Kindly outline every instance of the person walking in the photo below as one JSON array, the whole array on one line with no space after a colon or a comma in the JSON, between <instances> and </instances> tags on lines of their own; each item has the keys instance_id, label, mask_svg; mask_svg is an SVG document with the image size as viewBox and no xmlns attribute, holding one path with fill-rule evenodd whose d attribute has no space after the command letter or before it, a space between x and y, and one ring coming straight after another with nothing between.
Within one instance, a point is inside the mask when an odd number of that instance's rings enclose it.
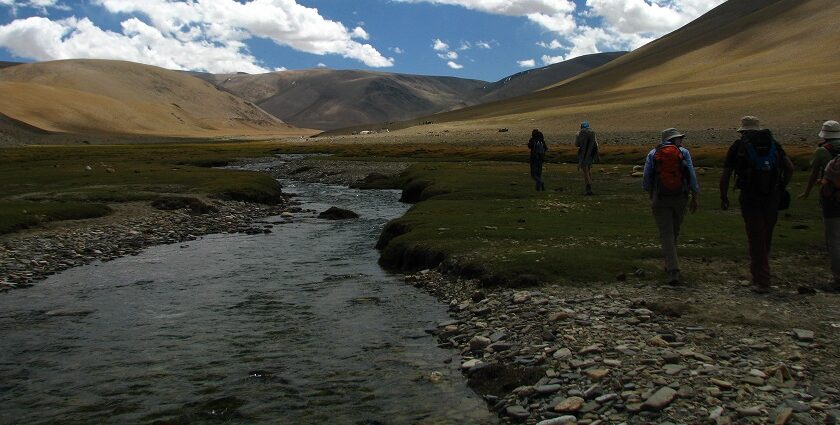
<instances>
[{"instance_id":1,"label":"person walking","mask_svg":"<svg viewBox=\"0 0 840 425\"><path fill-rule=\"evenodd\" d=\"M593 195L592 188L592 183L591 168L592 164L600 161L597 141L595 133L591 129L587 120L580 123L580 129L575 138L575 145L578 149L578 167L583 173L585 184L585 195L589 196Z\"/></svg>"},{"instance_id":2,"label":"person walking","mask_svg":"<svg viewBox=\"0 0 840 425\"><path fill-rule=\"evenodd\" d=\"M806 200L814 186L820 185L820 204L823 215L824 223L825 242L830 261L833 280L819 288L829 292L840 292L840 199L837 188L840 183L836 177L840 168L840 162L833 161L840 152L840 123L831 120L823 123L819 136L822 140L815 151L811 161L811 171L805 189L797 198ZM826 174L831 169L831 175Z\"/></svg>"},{"instance_id":3,"label":"person walking","mask_svg":"<svg viewBox=\"0 0 840 425\"><path fill-rule=\"evenodd\" d=\"M830 161L825 167L821 181L822 185L820 193L820 200L824 221L826 245L830 261L831 270L833 276L832 281L819 288L827 292L840 293L840 157L836 157Z\"/></svg>"},{"instance_id":4,"label":"person walking","mask_svg":"<svg viewBox=\"0 0 840 425\"><path fill-rule=\"evenodd\" d=\"M748 241L753 291L759 293L767 293L771 291L769 257L773 231L778 218L779 205L782 197L782 192L790 181L794 167L781 145L775 139L770 130L762 128L759 119L753 116L746 116L741 119L741 125L738 131L742 136L729 147L719 185L722 210L727 210L729 206L728 191L733 170L736 176L735 187L740 190L739 201Z\"/></svg>"},{"instance_id":5,"label":"person walking","mask_svg":"<svg viewBox=\"0 0 840 425\"><path fill-rule=\"evenodd\" d=\"M797 197L800 199L807 199L813 187L822 179L825 168L830 161L840 153L840 124L836 121L825 121L818 136L823 140L815 151L811 161L811 171L805 190Z\"/></svg>"},{"instance_id":6,"label":"person walking","mask_svg":"<svg viewBox=\"0 0 840 425\"><path fill-rule=\"evenodd\" d=\"M545 191L545 185L542 176L543 165L548 148L545 142L543 134L537 129L533 129L531 136L528 142L528 147L530 151L530 155L529 159L530 165L530 174L535 183L537 191Z\"/></svg>"},{"instance_id":7,"label":"person walking","mask_svg":"<svg viewBox=\"0 0 840 425\"><path fill-rule=\"evenodd\" d=\"M673 127L662 131L660 144L649 152L646 158L643 176L643 188L650 196L653 215L659 231L661 245L665 262L666 282L671 285L678 285L682 283L677 252L677 241L687 208L693 213L698 210L700 189L690 153L682 144L686 136Z\"/></svg>"}]
</instances>

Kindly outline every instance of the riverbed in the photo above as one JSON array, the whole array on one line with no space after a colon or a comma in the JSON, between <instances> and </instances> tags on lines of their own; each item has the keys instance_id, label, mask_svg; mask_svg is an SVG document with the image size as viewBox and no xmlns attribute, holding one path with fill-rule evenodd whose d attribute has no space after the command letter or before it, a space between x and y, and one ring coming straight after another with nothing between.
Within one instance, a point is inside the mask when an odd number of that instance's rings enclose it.
<instances>
[{"instance_id":1,"label":"riverbed","mask_svg":"<svg viewBox=\"0 0 840 425\"><path fill-rule=\"evenodd\" d=\"M385 222L406 212L397 191L358 191L339 186L285 181L284 191L295 194L305 210L290 217L269 217L261 225L272 232L258 235L226 234L205 236L191 242L153 247L135 256L70 269L25 290L0 295L0 335L4 347L0 352L0 423L198 423L222 421L237 423L436 424L495 423L481 400L467 388L457 368L460 362L449 349L438 348L427 330L448 319L447 306L380 269L373 245ZM360 219L339 221L321 220L314 213L335 205L358 212Z\"/></svg>"}]
</instances>

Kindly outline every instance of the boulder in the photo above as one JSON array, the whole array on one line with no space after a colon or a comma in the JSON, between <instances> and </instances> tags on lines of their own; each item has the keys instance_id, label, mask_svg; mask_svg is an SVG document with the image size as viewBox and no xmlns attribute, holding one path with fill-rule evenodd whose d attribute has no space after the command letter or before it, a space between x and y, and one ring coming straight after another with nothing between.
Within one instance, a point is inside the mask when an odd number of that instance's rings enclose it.
<instances>
[{"instance_id":1,"label":"boulder","mask_svg":"<svg viewBox=\"0 0 840 425\"><path fill-rule=\"evenodd\" d=\"M326 219L331 220L340 220L360 218L358 214L352 211L336 207L332 207L327 210L319 214L318 218Z\"/></svg>"}]
</instances>

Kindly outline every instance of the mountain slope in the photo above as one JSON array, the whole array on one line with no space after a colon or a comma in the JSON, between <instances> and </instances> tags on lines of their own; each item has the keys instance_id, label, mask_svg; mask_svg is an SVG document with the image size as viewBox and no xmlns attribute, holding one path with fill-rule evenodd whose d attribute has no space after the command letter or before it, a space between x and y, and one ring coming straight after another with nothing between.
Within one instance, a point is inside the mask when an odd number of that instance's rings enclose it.
<instances>
[{"instance_id":1,"label":"mountain slope","mask_svg":"<svg viewBox=\"0 0 840 425\"><path fill-rule=\"evenodd\" d=\"M301 134L301 130L293 128L251 104L217 89L210 84L182 73L129 62L105 60L67 60L19 65L0 69L0 112L14 120L49 132L95 134L134 134L185 137L202 137L267 134Z\"/></svg>"},{"instance_id":2,"label":"mountain slope","mask_svg":"<svg viewBox=\"0 0 840 425\"><path fill-rule=\"evenodd\" d=\"M486 82L449 77L432 77L402 74L346 70L313 69L297 71L285 71L258 75L238 74L208 75L202 76L222 88L256 104L275 116L295 125L309 128L328 129L368 123L401 120L466 106L465 97L484 86Z\"/></svg>"},{"instance_id":3,"label":"mountain slope","mask_svg":"<svg viewBox=\"0 0 840 425\"><path fill-rule=\"evenodd\" d=\"M625 55L628 52L609 52L582 56L573 59L539 68L532 69L518 73L491 84L486 85L475 98L471 99L470 103L474 105L496 101L532 93L546 88L601 66Z\"/></svg>"},{"instance_id":4,"label":"mountain slope","mask_svg":"<svg viewBox=\"0 0 840 425\"><path fill-rule=\"evenodd\" d=\"M840 2L833 0L730 0L684 27L668 35L601 67L579 75L549 89L521 97L464 109L427 118L435 122L460 122L467 127L481 127L501 122L528 126L541 125L547 128L572 128L584 117L611 129L639 130L677 126L700 128L707 126L733 127L741 115L758 114L770 125L801 126L840 115L840 111L830 94L840 91L840 66L830 53L840 42L840 28L835 24L840 17Z\"/></svg>"}]
</instances>

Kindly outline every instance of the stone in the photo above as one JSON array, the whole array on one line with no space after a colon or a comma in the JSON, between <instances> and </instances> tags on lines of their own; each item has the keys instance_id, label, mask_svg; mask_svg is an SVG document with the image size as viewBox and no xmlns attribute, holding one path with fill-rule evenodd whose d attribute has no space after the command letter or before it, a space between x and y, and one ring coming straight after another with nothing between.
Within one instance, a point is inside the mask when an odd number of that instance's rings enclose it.
<instances>
[{"instance_id":1,"label":"stone","mask_svg":"<svg viewBox=\"0 0 840 425\"><path fill-rule=\"evenodd\" d=\"M603 369L597 368L599 369L591 369L586 371L587 376L594 381L596 381L602 379L608 375L609 375L610 371L609 369Z\"/></svg>"},{"instance_id":2,"label":"stone","mask_svg":"<svg viewBox=\"0 0 840 425\"><path fill-rule=\"evenodd\" d=\"M604 404L611 401L615 400L619 398L618 394L613 393L607 394L598 397L594 400L600 404Z\"/></svg>"},{"instance_id":3,"label":"stone","mask_svg":"<svg viewBox=\"0 0 840 425\"><path fill-rule=\"evenodd\" d=\"M709 418L711 421L715 421L723 415L724 409L722 406L716 406L710 410Z\"/></svg>"},{"instance_id":4,"label":"stone","mask_svg":"<svg viewBox=\"0 0 840 425\"><path fill-rule=\"evenodd\" d=\"M564 347L559 349L553 354L553 358L556 359L564 359L572 356L572 353L570 349Z\"/></svg>"},{"instance_id":5,"label":"stone","mask_svg":"<svg viewBox=\"0 0 840 425\"><path fill-rule=\"evenodd\" d=\"M321 212L318 216L318 218L332 220L342 220L359 218L358 214L352 211L336 207L331 207L325 211Z\"/></svg>"},{"instance_id":6,"label":"stone","mask_svg":"<svg viewBox=\"0 0 840 425\"><path fill-rule=\"evenodd\" d=\"M651 395L642 405L642 410L651 410L656 411L661 410L668 406L676 397L677 391L672 388L666 386L661 388Z\"/></svg>"},{"instance_id":7,"label":"stone","mask_svg":"<svg viewBox=\"0 0 840 425\"><path fill-rule=\"evenodd\" d=\"M582 397L574 396L566 399L559 403L554 409L555 412L563 413L576 412L584 405L585 401Z\"/></svg>"},{"instance_id":8,"label":"stone","mask_svg":"<svg viewBox=\"0 0 840 425\"><path fill-rule=\"evenodd\" d=\"M547 419L539 422L535 425L556 425L577 424L577 417L570 415L565 415L555 418Z\"/></svg>"},{"instance_id":9,"label":"stone","mask_svg":"<svg viewBox=\"0 0 840 425\"><path fill-rule=\"evenodd\" d=\"M676 375L683 371L685 367L681 365L667 364L663 367L663 371L668 375L672 375L670 376Z\"/></svg>"},{"instance_id":10,"label":"stone","mask_svg":"<svg viewBox=\"0 0 840 425\"><path fill-rule=\"evenodd\" d=\"M544 385L536 386L535 388L537 393L540 394L552 394L557 392L561 390L562 386L558 384L551 384L549 385Z\"/></svg>"},{"instance_id":11,"label":"stone","mask_svg":"<svg viewBox=\"0 0 840 425\"><path fill-rule=\"evenodd\" d=\"M733 388L733 384L727 381L712 378L710 381L712 384L724 389L729 389Z\"/></svg>"},{"instance_id":12,"label":"stone","mask_svg":"<svg viewBox=\"0 0 840 425\"><path fill-rule=\"evenodd\" d=\"M774 420L774 425L785 425L790 422L793 416L793 410L790 408L785 408L778 412Z\"/></svg>"},{"instance_id":13,"label":"stone","mask_svg":"<svg viewBox=\"0 0 840 425\"><path fill-rule=\"evenodd\" d=\"M473 359L471 360L465 361L461 366L462 370L467 370L480 365L484 363L479 359Z\"/></svg>"},{"instance_id":14,"label":"stone","mask_svg":"<svg viewBox=\"0 0 840 425\"><path fill-rule=\"evenodd\" d=\"M810 342L814 341L815 335L813 331L802 329L793 329L791 332L792 335L796 340L806 342Z\"/></svg>"},{"instance_id":15,"label":"stone","mask_svg":"<svg viewBox=\"0 0 840 425\"><path fill-rule=\"evenodd\" d=\"M670 344L666 341L660 336L659 335L655 335L647 340L647 344L651 346L658 347L670 347Z\"/></svg>"},{"instance_id":16,"label":"stone","mask_svg":"<svg viewBox=\"0 0 840 425\"><path fill-rule=\"evenodd\" d=\"M472 338L469 342L470 350L477 351L482 350L491 344L491 340L486 337L477 335Z\"/></svg>"},{"instance_id":17,"label":"stone","mask_svg":"<svg viewBox=\"0 0 840 425\"><path fill-rule=\"evenodd\" d=\"M744 417L751 417L762 416L762 406L751 406L753 407L739 408L737 410L738 415Z\"/></svg>"},{"instance_id":18,"label":"stone","mask_svg":"<svg viewBox=\"0 0 840 425\"><path fill-rule=\"evenodd\" d=\"M529 411L523 407L518 405L514 405L506 407L506 415L512 418L519 419L527 419L530 415Z\"/></svg>"}]
</instances>

